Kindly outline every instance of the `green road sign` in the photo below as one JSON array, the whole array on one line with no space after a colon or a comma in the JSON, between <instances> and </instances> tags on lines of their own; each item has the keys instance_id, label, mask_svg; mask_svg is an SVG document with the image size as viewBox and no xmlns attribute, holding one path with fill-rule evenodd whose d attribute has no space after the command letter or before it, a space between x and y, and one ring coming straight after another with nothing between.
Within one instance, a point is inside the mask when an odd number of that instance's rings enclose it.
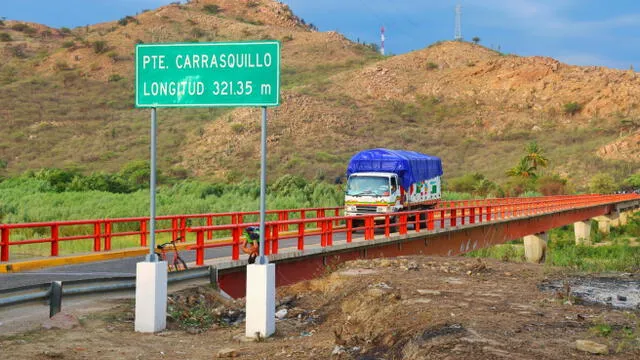
<instances>
[{"instance_id":1,"label":"green road sign","mask_svg":"<svg viewBox=\"0 0 640 360\"><path fill-rule=\"evenodd\" d=\"M166 107L279 106L280 62L280 43L276 41L257 41L251 42L180 43L144 44L136 44L136 107L143 108Z\"/></svg>"}]
</instances>

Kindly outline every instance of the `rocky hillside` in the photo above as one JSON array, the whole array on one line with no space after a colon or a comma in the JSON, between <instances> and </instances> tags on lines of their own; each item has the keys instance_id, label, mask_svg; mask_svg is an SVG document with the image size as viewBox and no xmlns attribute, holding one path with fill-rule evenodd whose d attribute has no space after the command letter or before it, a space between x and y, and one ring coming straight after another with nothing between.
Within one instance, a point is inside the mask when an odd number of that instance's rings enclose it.
<instances>
[{"instance_id":1,"label":"rocky hillside","mask_svg":"<svg viewBox=\"0 0 640 360\"><path fill-rule=\"evenodd\" d=\"M315 178L332 178L343 173L348 158L355 152L372 146L410 149L442 156L448 178L479 171L500 182L505 170L515 165L527 141L538 140L551 161L547 173L557 173L583 185L594 173L606 171L621 179L640 168L640 121L638 115L639 82L636 72L566 65L550 58L506 55L466 42L442 42L412 53L390 57L379 57L371 47L352 42L336 32L316 32L285 5L271 0L195 0L183 5L173 4L110 22L71 29L53 29L37 24L5 20L0 26L0 120L3 136L0 140L0 170L10 174L43 167L75 167L87 172L99 170L115 171L130 161L148 158L148 111L133 109L133 55L135 43L275 39L282 41L282 80L281 106L269 110L269 170L273 178L288 172ZM159 162L164 173L230 180L257 176L259 165L260 114L256 109L160 109Z\"/></svg>"}]
</instances>

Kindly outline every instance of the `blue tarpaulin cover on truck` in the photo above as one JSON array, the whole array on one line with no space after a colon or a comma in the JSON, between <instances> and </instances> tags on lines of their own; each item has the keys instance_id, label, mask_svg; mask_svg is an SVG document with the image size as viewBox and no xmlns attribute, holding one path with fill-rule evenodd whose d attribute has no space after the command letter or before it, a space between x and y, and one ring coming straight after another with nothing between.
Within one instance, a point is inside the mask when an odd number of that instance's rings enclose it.
<instances>
[{"instance_id":1,"label":"blue tarpaulin cover on truck","mask_svg":"<svg viewBox=\"0 0 640 360\"><path fill-rule=\"evenodd\" d=\"M441 162L440 158L412 151L394 150L379 148L359 152L351 158L347 170L347 176L357 172L388 172L398 174L402 187L408 189L412 183L414 183L439 176L443 174Z\"/></svg>"}]
</instances>

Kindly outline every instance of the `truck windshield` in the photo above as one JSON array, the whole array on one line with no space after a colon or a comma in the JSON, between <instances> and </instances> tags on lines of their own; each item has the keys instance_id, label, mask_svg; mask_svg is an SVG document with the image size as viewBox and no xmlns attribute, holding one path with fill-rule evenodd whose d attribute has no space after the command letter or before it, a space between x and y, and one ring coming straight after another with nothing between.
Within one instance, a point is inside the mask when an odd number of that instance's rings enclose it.
<instances>
[{"instance_id":1,"label":"truck windshield","mask_svg":"<svg viewBox=\"0 0 640 360\"><path fill-rule=\"evenodd\" d=\"M362 195L374 195L378 196L389 195L390 191L389 177L363 176L353 176L349 178L346 191L347 195L355 196Z\"/></svg>"}]
</instances>

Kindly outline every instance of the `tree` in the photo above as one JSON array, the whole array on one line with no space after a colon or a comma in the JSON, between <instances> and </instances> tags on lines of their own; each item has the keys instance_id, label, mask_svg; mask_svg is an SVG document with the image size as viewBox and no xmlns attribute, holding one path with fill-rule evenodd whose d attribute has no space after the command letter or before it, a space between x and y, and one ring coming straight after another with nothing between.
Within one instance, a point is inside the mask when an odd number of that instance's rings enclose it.
<instances>
[{"instance_id":1,"label":"tree","mask_svg":"<svg viewBox=\"0 0 640 360\"><path fill-rule=\"evenodd\" d=\"M631 190L631 191L640 189L640 172L637 173L627 178L623 181L623 185L627 190Z\"/></svg>"},{"instance_id":2,"label":"tree","mask_svg":"<svg viewBox=\"0 0 640 360\"><path fill-rule=\"evenodd\" d=\"M534 170L538 170L538 166L542 167L546 167L548 163L548 159L544 156L544 152L542 148L538 145L536 141L532 141L527 145L525 149L526 153L525 158L529 163Z\"/></svg>"},{"instance_id":3,"label":"tree","mask_svg":"<svg viewBox=\"0 0 640 360\"><path fill-rule=\"evenodd\" d=\"M528 159L525 157L523 157L518 165L506 171L506 175L514 177L529 178L534 178L538 176L535 172L536 169L530 165Z\"/></svg>"},{"instance_id":4,"label":"tree","mask_svg":"<svg viewBox=\"0 0 640 360\"><path fill-rule=\"evenodd\" d=\"M589 184L589 188L592 193L603 194L608 194L614 192L617 188L614 178L610 174L604 173L595 174L591 179Z\"/></svg>"},{"instance_id":5,"label":"tree","mask_svg":"<svg viewBox=\"0 0 640 360\"><path fill-rule=\"evenodd\" d=\"M472 41L475 43L473 44L477 44L479 43L481 39L477 36L476 36L472 38Z\"/></svg>"}]
</instances>

